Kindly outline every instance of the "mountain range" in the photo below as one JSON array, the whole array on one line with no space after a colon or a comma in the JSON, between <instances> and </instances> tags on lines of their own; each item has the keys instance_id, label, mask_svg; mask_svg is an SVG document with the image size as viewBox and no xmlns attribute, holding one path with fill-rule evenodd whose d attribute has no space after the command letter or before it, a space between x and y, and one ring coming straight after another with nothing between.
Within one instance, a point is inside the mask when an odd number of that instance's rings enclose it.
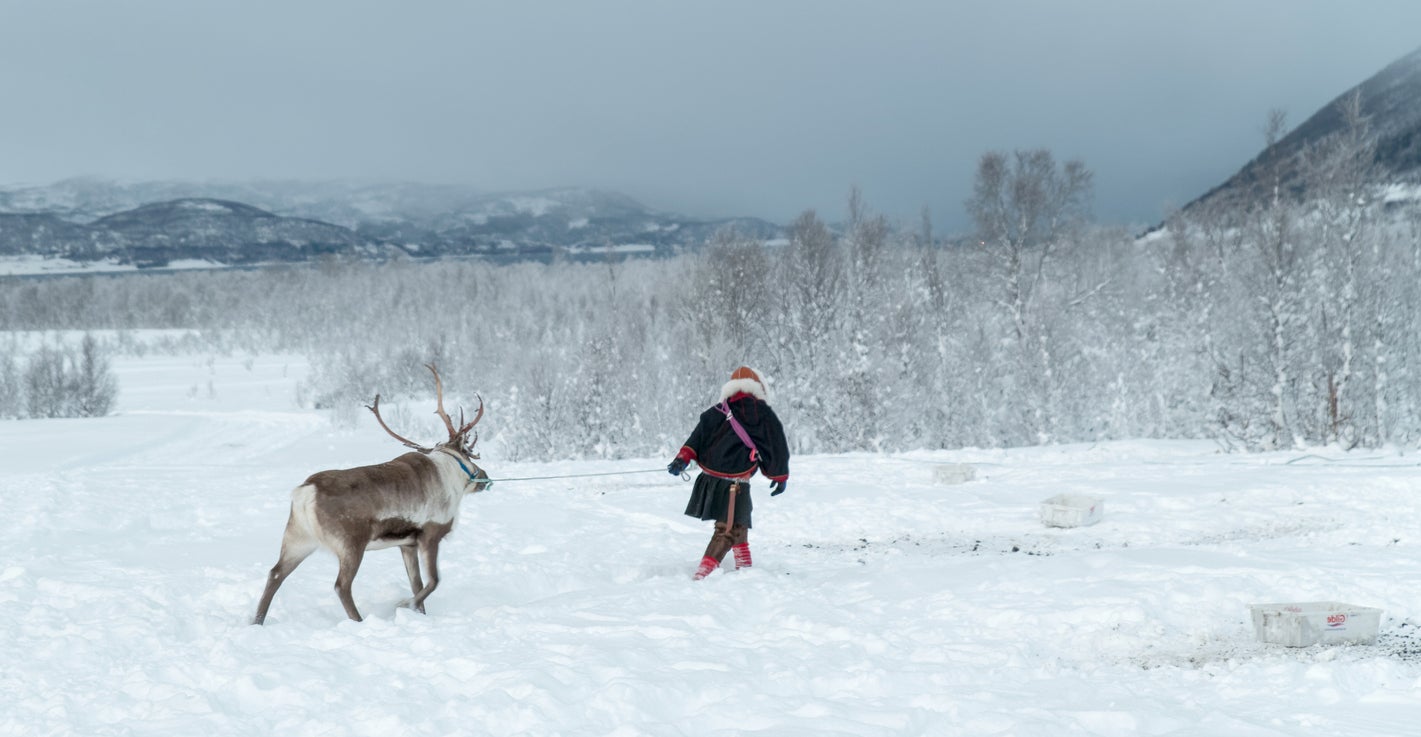
<instances>
[{"instance_id":1,"label":"mountain range","mask_svg":"<svg viewBox=\"0 0 1421 737\"><path fill-rule=\"evenodd\" d=\"M140 267L161 267L182 261L227 265L301 261L324 256L382 259L412 257L475 256L503 260L605 257L608 253L666 253L703 243L721 229L732 229L751 238L779 238L780 227L756 218L701 219L654 211L619 193L593 189L569 188L528 192L486 194L463 186L281 182L229 183L155 182L121 183L92 179L71 179L47 186L0 189L0 256L28 255L88 262L103 260Z\"/></svg>"}]
</instances>

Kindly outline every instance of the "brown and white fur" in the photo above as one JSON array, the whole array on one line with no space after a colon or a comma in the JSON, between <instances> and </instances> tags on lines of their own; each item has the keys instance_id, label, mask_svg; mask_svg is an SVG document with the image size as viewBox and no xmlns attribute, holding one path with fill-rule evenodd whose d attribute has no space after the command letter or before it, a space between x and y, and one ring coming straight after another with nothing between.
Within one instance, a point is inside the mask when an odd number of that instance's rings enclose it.
<instances>
[{"instance_id":1,"label":"brown and white fur","mask_svg":"<svg viewBox=\"0 0 1421 737\"><path fill-rule=\"evenodd\" d=\"M378 413L379 396L370 408L385 431L415 450L379 465L315 472L293 491L290 515L285 529L278 562L271 570L252 623L262 625L276 591L297 566L321 546L336 554L339 567L335 588L349 619L361 621L350 591L365 551L400 546L413 597L400 603L423 613L425 600L439 583L437 556L440 541L453 530L463 496L485 489L487 476L473 461L479 457L471 452L477 437L468 434L483 415L482 401L473 421L456 429L443 409L441 384L436 368L428 366L435 378L439 415L449 430L449 439L426 449L392 432ZM428 583L421 581L420 557Z\"/></svg>"}]
</instances>

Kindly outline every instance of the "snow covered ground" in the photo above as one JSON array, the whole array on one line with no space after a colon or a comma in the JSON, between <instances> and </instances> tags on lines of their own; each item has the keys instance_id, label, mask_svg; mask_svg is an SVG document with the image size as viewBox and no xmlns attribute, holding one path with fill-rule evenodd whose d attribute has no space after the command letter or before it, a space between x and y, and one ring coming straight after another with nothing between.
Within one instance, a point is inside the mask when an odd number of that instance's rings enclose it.
<instances>
[{"instance_id":1,"label":"snow covered ground","mask_svg":"<svg viewBox=\"0 0 1421 737\"><path fill-rule=\"evenodd\" d=\"M282 586L264 628L247 624L277 551L291 488L315 470L384 461L404 450L368 421L348 430L295 403L304 361L290 357L149 357L116 360L122 394L114 417L0 423L0 735L764 735L778 737L842 735L1416 735L1421 728L1421 458L1414 452L1219 454L1209 442L1137 442L1012 450L798 457L787 494L772 499L757 486L753 568L689 580L710 528L679 514L690 485L659 472L574 479L507 480L465 501L458 529L441 550L442 583L423 616L394 606L408 593L397 551L368 553L354 588L366 622L347 621L333 591L334 558L314 555ZM1376 645L1293 649L1255 643L1247 612L1250 602L1336 600L1384 609ZM488 447L482 464L495 479L661 469L665 457L615 462L505 463ZM1085 529L1046 529L1037 518L1038 502L1062 491L1105 498L1105 520ZM965 484L938 483L934 471L943 463L971 463L978 478ZM405 418L421 418L433 407L409 407ZM687 429L701 407L686 407Z\"/></svg>"},{"instance_id":2,"label":"snow covered ground","mask_svg":"<svg viewBox=\"0 0 1421 737\"><path fill-rule=\"evenodd\" d=\"M23 276L111 274L130 273L138 271L138 267L111 259L91 261L78 261L62 258L53 258L35 255L16 255L12 256L0 256L0 276ZM161 266L145 270L154 272L182 270L223 269L226 265L204 260L178 259Z\"/></svg>"}]
</instances>

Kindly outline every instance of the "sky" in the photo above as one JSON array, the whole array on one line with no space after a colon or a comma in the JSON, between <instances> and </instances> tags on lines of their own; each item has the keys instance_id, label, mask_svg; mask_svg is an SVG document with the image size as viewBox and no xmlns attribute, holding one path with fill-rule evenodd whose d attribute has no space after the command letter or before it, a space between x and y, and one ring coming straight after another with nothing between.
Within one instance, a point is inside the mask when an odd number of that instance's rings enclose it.
<instances>
[{"instance_id":1,"label":"sky","mask_svg":"<svg viewBox=\"0 0 1421 737\"><path fill-rule=\"evenodd\" d=\"M850 189L857 186L870 207L908 225L927 207L939 232L961 231L976 161L986 151L1047 147L1060 159L1080 158L1095 174L1094 217L1103 222L1147 224L1224 180L1260 150L1267 112L1282 108L1293 126L1421 43L1421 4L1412 0L1197 0L1187 3L1134 0L1036 0L851 2L836 0L723 0L719 2L422 0L404 3L351 0L192 2L188 0L0 0L0 185L43 184L79 175L135 180L341 179L469 184L492 191L592 185L621 191L654 208L702 216L757 216L784 223L811 207L832 220L842 216Z\"/></svg>"}]
</instances>

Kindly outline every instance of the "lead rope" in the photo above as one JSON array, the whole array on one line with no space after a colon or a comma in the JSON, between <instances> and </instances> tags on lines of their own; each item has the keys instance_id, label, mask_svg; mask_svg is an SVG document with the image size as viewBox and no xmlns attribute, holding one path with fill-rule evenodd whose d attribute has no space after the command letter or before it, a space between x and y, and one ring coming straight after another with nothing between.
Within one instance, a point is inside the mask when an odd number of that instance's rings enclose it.
<instances>
[{"instance_id":1,"label":"lead rope","mask_svg":"<svg viewBox=\"0 0 1421 737\"><path fill-rule=\"evenodd\" d=\"M666 473L665 467L655 469L606 472L571 474L506 478L480 478L475 483L484 484L486 489L497 483L539 480L551 480L629 475L635 474L658 473ZM683 480L689 480L689 474L683 472L681 476Z\"/></svg>"}]
</instances>

